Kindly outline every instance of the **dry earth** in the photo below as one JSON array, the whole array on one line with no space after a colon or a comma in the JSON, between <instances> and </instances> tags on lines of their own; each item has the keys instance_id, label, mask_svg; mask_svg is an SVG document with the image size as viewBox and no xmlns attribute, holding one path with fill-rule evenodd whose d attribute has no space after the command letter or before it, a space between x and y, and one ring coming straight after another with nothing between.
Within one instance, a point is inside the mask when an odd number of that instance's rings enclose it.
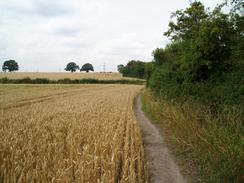
<instances>
[{"instance_id":1,"label":"dry earth","mask_svg":"<svg viewBox=\"0 0 244 183\"><path fill-rule=\"evenodd\" d=\"M145 115L141 108L142 108L142 104L139 96L136 100L135 111L137 118L142 130L143 136L144 145L146 157L149 164L149 170L150 182L155 183L184 183L185 181L173 159L160 132Z\"/></svg>"}]
</instances>

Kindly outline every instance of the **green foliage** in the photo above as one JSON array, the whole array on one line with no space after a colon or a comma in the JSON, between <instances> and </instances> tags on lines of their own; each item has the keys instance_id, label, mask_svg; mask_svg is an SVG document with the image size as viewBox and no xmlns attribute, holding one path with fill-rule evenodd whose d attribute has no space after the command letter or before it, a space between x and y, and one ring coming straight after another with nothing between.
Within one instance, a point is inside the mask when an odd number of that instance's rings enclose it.
<instances>
[{"instance_id":1,"label":"green foliage","mask_svg":"<svg viewBox=\"0 0 244 183\"><path fill-rule=\"evenodd\" d=\"M145 77L147 81L148 81L151 76L154 70L154 66L155 67L153 63L151 62L147 62L149 63L145 63L145 73L146 73ZM146 83L146 87L148 87L148 82Z\"/></svg>"},{"instance_id":2,"label":"green foliage","mask_svg":"<svg viewBox=\"0 0 244 183\"><path fill-rule=\"evenodd\" d=\"M164 33L174 41L165 49L156 49L154 52L154 58L155 64L166 62L171 60L171 64L175 66L173 68L180 72L184 75L184 79L195 81L208 80L227 71L231 70L234 64L230 60L235 40L237 40L237 32L233 31L234 26L230 18L229 14L223 14L221 11L221 5L215 8L215 10L211 12L207 12L204 7L200 2L194 2L191 6L184 11L178 11L172 15L177 19L176 23L170 23L168 32ZM174 61L168 55L173 55Z\"/></svg>"},{"instance_id":3,"label":"green foliage","mask_svg":"<svg viewBox=\"0 0 244 183\"><path fill-rule=\"evenodd\" d=\"M74 62L70 62L70 64L69 62L64 70L74 72L77 70L79 70L79 66Z\"/></svg>"},{"instance_id":4,"label":"green foliage","mask_svg":"<svg viewBox=\"0 0 244 183\"><path fill-rule=\"evenodd\" d=\"M176 73L170 71L165 68L159 68L154 71L150 79L148 84L151 89L159 95L170 100L172 99L183 102L187 100L194 100L194 101L205 105L212 106L212 110L217 110L221 111L223 104L230 105L238 105L242 104L243 96L244 83L243 72L241 71L233 71L230 73L222 75L219 79L211 82L198 82L194 83L187 81L183 81L180 85L178 78L182 78L182 76Z\"/></svg>"},{"instance_id":5,"label":"green foliage","mask_svg":"<svg viewBox=\"0 0 244 183\"><path fill-rule=\"evenodd\" d=\"M153 54L155 64L159 66L160 66L165 62L167 61L165 50L161 48L157 48L157 49L153 51L152 56Z\"/></svg>"},{"instance_id":6,"label":"green foliage","mask_svg":"<svg viewBox=\"0 0 244 183\"><path fill-rule=\"evenodd\" d=\"M244 39L243 26L243 17L238 14L225 14L220 11L224 4L218 6L211 12L207 12L204 7L200 2L195 2L190 5L192 6L185 10L177 11L174 15L177 19L176 23L173 24L169 23L169 30L165 34L169 36L173 41L163 49L164 48L157 49L153 52L155 68L163 68L165 78L161 78L161 80L168 80L178 85L185 83L208 82L216 80L226 73L243 68ZM158 69L155 70L157 73ZM197 22L197 27L195 26Z\"/></svg>"},{"instance_id":7,"label":"green foliage","mask_svg":"<svg viewBox=\"0 0 244 183\"><path fill-rule=\"evenodd\" d=\"M231 48L232 38L234 34L232 30L231 24L228 20L228 16L223 14L218 14L209 20L204 22L201 26L199 33L199 35L196 39L194 44L195 48L194 50L196 54L196 59L195 63L200 67L196 71L197 77L198 80L211 78L209 76L218 72L230 71L232 67L232 64L229 59L231 55Z\"/></svg>"},{"instance_id":8,"label":"green foliage","mask_svg":"<svg viewBox=\"0 0 244 183\"><path fill-rule=\"evenodd\" d=\"M17 62L14 60L8 60L4 62L2 68L3 71L7 71L8 70L10 72L19 70L19 66Z\"/></svg>"},{"instance_id":9,"label":"green foliage","mask_svg":"<svg viewBox=\"0 0 244 183\"><path fill-rule=\"evenodd\" d=\"M123 73L124 65L122 64L118 65L117 68L118 72L122 74Z\"/></svg>"},{"instance_id":10,"label":"green foliage","mask_svg":"<svg viewBox=\"0 0 244 183\"><path fill-rule=\"evenodd\" d=\"M145 70L145 63L141 61L138 61L132 60L128 62L126 66L125 65L121 71L124 77L130 77L141 78L141 79L145 78L146 75Z\"/></svg>"},{"instance_id":11,"label":"green foliage","mask_svg":"<svg viewBox=\"0 0 244 183\"><path fill-rule=\"evenodd\" d=\"M203 5L201 2L195 1L196 2L192 3L190 7L183 11L184 10L179 10L173 13L172 14L171 19L176 18L176 23L172 20L170 21L169 26L169 30L163 34L174 40L183 39L192 39L198 33L200 28L200 24L207 18L207 14Z\"/></svg>"},{"instance_id":12,"label":"green foliage","mask_svg":"<svg viewBox=\"0 0 244 183\"><path fill-rule=\"evenodd\" d=\"M75 79L73 80L69 78L67 78L56 80L50 80L46 78L40 78L32 79L28 77L21 79L9 79L6 77L2 78L0 78L0 84L129 84L140 85L144 85L145 83L145 81L141 80L127 80L121 79L123 80L107 80L89 79Z\"/></svg>"},{"instance_id":13,"label":"green foliage","mask_svg":"<svg viewBox=\"0 0 244 183\"><path fill-rule=\"evenodd\" d=\"M240 182L241 178L241 151L243 144L240 139L243 139L243 135L244 83L244 20L243 13L241 13L243 2L238 0L232 0L233 8L229 13L224 13L220 10L227 4L224 3L219 5L212 11L205 9L202 3L195 1L190 7L185 10L177 11L172 16L173 20L169 23L169 29L165 34L173 41L164 48L158 48L153 52L154 60L150 65L146 66L147 77L147 85L158 99L165 99L170 103L184 109L184 105L192 104L185 109L189 110L194 110L194 105L200 106L205 110L201 110L195 115L201 118L207 110L206 121L203 130L199 135L205 139L205 142L188 142L194 133L193 129L189 132L190 136L181 136L188 144L192 143L194 155L198 161L201 169L201 179L205 182L219 182L223 183L234 182ZM193 119L185 119L184 124L180 124L181 117L178 124L173 124L172 129L177 129L180 125L181 129L177 134L184 133L187 129L182 130L182 126L189 126L196 125L196 129L203 122L200 120L195 124L191 124ZM217 148L223 146L223 148Z\"/></svg>"},{"instance_id":14,"label":"green foliage","mask_svg":"<svg viewBox=\"0 0 244 183\"><path fill-rule=\"evenodd\" d=\"M93 64L87 63L85 64L81 67L80 71L86 71L88 73L90 71L94 71L94 69L92 65Z\"/></svg>"}]
</instances>

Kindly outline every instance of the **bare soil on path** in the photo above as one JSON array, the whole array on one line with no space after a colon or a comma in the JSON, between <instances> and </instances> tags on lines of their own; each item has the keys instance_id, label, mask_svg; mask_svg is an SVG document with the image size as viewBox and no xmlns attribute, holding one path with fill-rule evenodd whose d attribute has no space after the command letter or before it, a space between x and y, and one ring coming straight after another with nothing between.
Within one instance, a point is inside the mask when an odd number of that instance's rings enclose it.
<instances>
[{"instance_id":1,"label":"bare soil on path","mask_svg":"<svg viewBox=\"0 0 244 183\"><path fill-rule=\"evenodd\" d=\"M146 157L147 160L149 165L149 178L151 183L185 183L185 181L173 159L165 143L160 131L159 130L146 116L142 110L142 105L141 100L139 95L136 99L135 108L135 113L143 134L143 138Z\"/></svg>"}]
</instances>

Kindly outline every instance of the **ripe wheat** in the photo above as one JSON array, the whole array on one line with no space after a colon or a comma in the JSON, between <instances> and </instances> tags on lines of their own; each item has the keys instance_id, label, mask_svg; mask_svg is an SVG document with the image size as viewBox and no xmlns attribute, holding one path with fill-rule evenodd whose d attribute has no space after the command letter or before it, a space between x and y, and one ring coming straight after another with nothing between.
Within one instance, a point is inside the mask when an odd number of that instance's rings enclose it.
<instances>
[{"instance_id":1,"label":"ripe wheat","mask_svg":"<svg viewBox=\"0 0 244 183\"><path fill-rule=\"evenodd\" d=\"M87 182L94 183L102 182L106 183L129 182L134 183L147 181L147 175L145 166L142 140L139 127L134 115L133 108L133 99L143 86L113 85L83 85L69 86L53 85L49 86L27 85L0 85L0 156L0 182L10 183L13 182Z\"/></svg>"}]
</instances>

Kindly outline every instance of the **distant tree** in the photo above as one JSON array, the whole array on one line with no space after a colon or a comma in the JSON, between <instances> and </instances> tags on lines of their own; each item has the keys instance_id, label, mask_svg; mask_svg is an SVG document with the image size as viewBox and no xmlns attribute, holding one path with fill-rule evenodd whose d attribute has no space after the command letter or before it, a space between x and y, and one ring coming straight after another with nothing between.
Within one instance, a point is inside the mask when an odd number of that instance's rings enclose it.
<instances>
[{"instance_id":1,"label":"distant tree","mask_svg":"<svg viewBox=\"0 0 244 183\"><path fill-rule=\"evenodd\" d=\"M7 71L8 70L10 72L19 70L19 66L17 62L14 60L8 60L4 62L2 68L3 71Z\"/></svg>"},{"instance_id":2,"label":"distant tree","mask_svg":"<svg viewBox=\"0 0 244 183\"><path fill-rule=\"evenodd\" d=\"M84 64L81 68L80 71L86 71L88 73L90 71L94 71L93 65L89 63Z\"/></svg>"},{"instance_id":3,"label":"distant tree","mask_svg":"<svg viewBox=\"0 0 244 183\"><path fill-rule=\"evenodd\" d=\"M145 78L145 63L141 61L131 60L131 62L130 60L124 68L123 68L122 72L123 76L129 77L144 78Z\"/></svg>"},{"instance_id":4,"label":"distant tree","mask_svg":"<svg viewBox=\"0 0 244 183\"><path fill-rule=\"evenodd\" d=\"M118 65L117 68L118 72L123 73L124 65L122 64Z\"/></svg>"},{"instance_id":5,"label":"distant tree","mask_svg":"<svg viewBox=\"0 0 244 183\"><path fill-rule=\"evenodd\" d=\"M69 62L64 70L74 72L77 70L79 70L79 66L74 62L70 62L70 64Z\"/></svg>"}]
</instances>

